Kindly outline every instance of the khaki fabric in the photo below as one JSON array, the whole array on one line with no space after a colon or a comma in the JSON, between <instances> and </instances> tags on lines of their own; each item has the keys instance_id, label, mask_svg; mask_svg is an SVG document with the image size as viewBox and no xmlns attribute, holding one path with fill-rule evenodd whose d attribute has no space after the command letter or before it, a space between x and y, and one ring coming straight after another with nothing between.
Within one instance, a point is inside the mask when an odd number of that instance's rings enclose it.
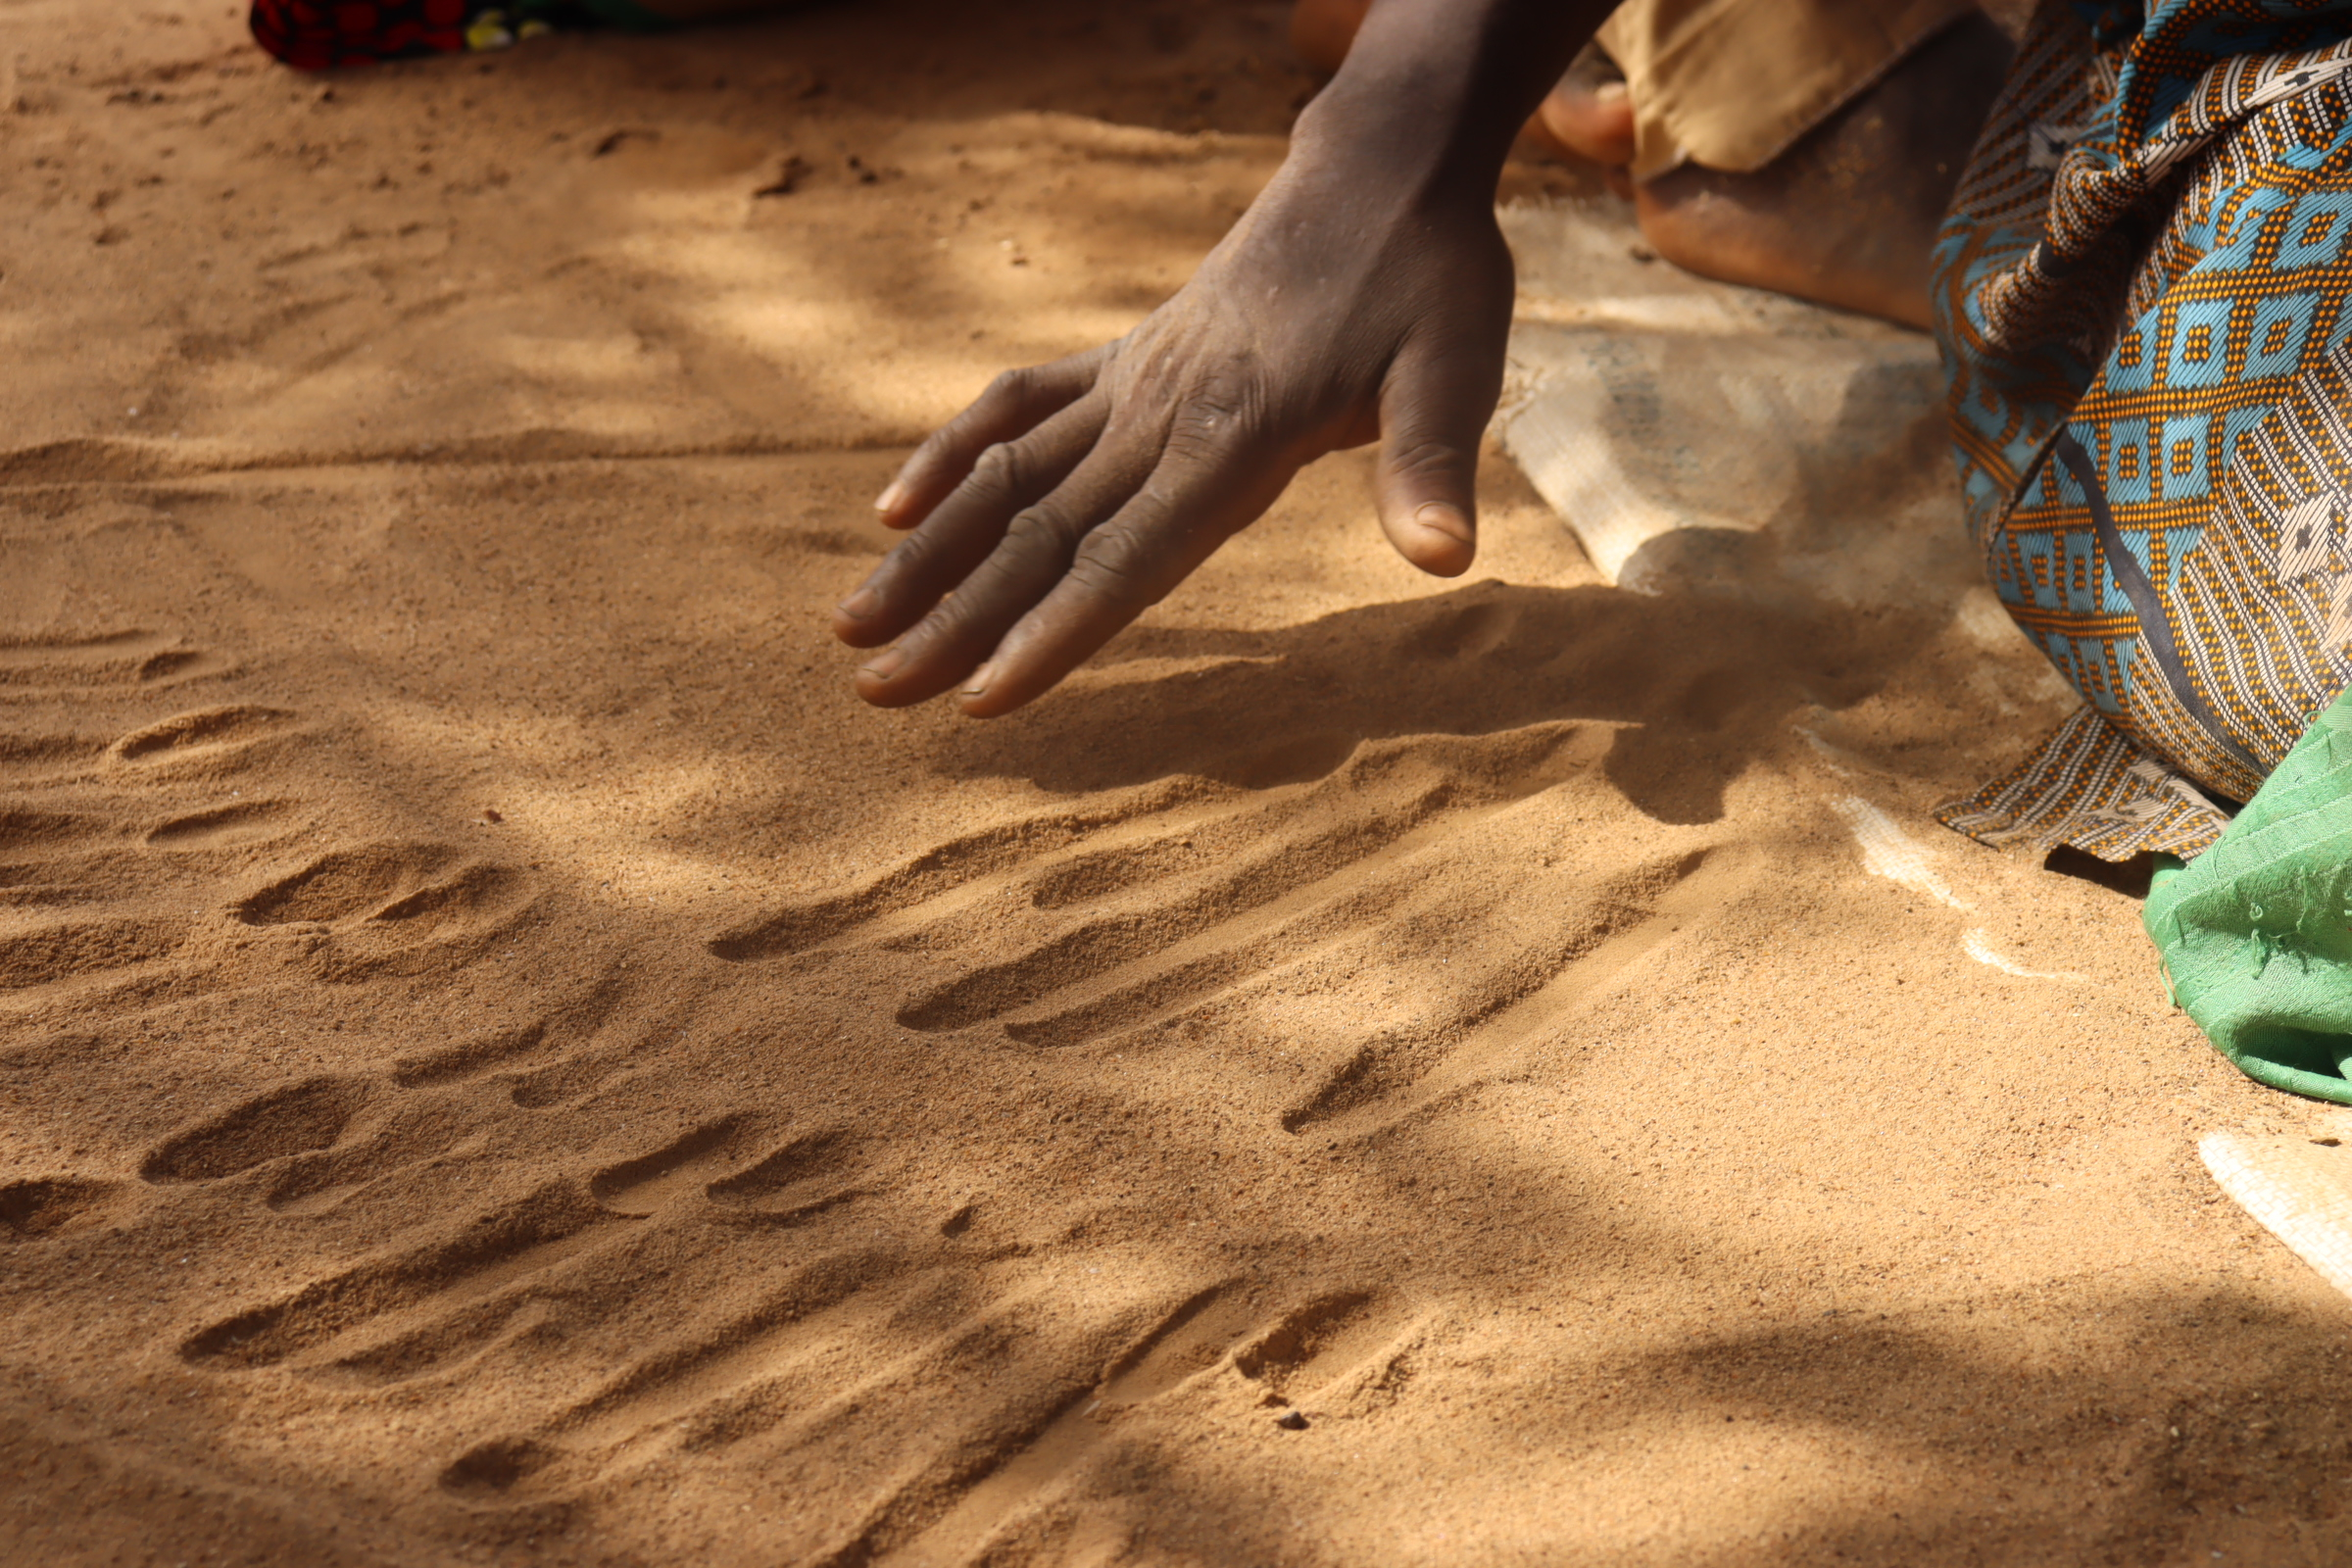
<instances>
[{"instance_id":1,"label":"khaki fabric","mask_svg":"<svg viewBox=\"0 0 2352 1568\"><path fill-rule=\"evenodd\" d=\"M1596 40L1625 74L1638 124L1634 177L1646 179L1688 162L1731 173L1758 170L1887 72L1914 47L1976 8L1972 0L1624 0L1600 29Z\"/></svg>"}]
</instances>

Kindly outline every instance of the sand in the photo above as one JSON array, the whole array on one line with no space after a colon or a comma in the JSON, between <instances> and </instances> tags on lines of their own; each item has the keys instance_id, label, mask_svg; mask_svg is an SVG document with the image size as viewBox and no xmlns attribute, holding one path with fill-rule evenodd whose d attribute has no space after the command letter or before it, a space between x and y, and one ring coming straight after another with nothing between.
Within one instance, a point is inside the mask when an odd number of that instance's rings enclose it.
<instances>
[{"instance_id":1,"label":"sand","mask_svg":"<svg viewBox=\"0 0 2352 1568\"><path fill-rule=\"evenodd\" d=\"M2330 1137L2334 1114L2242 1082L2167 1004L2128 892L1967 844L1927 817L2062 716L2067 699L1944 544L1897 593L1858 606L1790 577L1611 589L1506 462L1487 465L1485 553L1471 580L1421 578L1377 544L1358 453L1312 467L1268 518L1049 701L999 722L861 709L822 614L885 548L866 507L906 446L1001 369L1114 335L1176 284L1269 172L1302 94L1273 5L873 3L665 39L583 38L317 81L270 66L229 7L32 0L0 10L0 1559L50 1564L1560 1564L2341 1561L2352 1307L2212 1185L2197 1139ZM1591 183L1523 166L1511 200L1568 200Z\"/></svg>"}]
</instances>

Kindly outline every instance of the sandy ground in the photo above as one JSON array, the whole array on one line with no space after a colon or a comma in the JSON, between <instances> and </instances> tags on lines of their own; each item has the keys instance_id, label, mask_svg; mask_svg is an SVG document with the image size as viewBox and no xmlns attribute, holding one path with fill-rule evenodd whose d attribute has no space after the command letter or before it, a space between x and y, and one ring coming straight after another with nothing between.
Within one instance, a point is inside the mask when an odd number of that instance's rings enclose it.
<instances>
[{"instance_id":1,"label":"sandy ground","mask_svg":"<svg viewBox=\"0 0 2352 1568\"><path fill-rule=\"evenodd\" d=\"M9 0L0 35L0 1557L13 1564L1554 1564L2340 1562L2352 1430L2346 1303L2216 1193L2192 1145L2221 1126L2318 1135L2328 1113L2243 1083L2166 1004L2129 895L1958 841L1927 819L2062 714L2051 676L1985 607L1955 540L1903 600L1852 608L1800 591L1611 591L1505 464L1490 464L1479 581L1424 580L1377 546L1357 454L1310 469L1271 516L1052 700L998 723L861 710L821 614L884 548L865 507L906 446L1000 369L1116 334L1173 286L1270 171L1300 94L1272 5L876 3L672 39L563 38L500 56L306 81L268 65L225 1Z\"/></svg>"}]
</instances>

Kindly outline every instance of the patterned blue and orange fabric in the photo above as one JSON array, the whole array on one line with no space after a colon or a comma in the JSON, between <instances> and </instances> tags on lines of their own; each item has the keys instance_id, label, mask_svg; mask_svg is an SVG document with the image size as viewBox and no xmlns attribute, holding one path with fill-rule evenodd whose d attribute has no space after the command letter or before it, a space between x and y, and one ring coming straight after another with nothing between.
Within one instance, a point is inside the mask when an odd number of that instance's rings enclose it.
<instances>
[{"instance_id":1,"label":"patterned blue and orange fabric","mask_svg":"<svg viewBox=\"0 0 2352 1568\"><path fill-rule=\"evenodd\" d=\"M2085 703L2015 771L1939 813L1948 824L1990 843L2071 844L2113 860L2147 852L2199 854L2352 675L2352 0L2168 0L2148 8L2045 4L2035 18L1938 241L1936 296L1967 517L1995 592Z\"/></svg>"}]
</instances>

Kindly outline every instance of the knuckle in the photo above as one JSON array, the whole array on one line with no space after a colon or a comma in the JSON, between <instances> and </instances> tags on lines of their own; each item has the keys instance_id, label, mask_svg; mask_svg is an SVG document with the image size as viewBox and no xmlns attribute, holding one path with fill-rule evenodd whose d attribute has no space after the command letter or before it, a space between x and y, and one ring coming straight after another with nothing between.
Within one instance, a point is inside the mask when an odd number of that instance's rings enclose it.
<instances>
[{"instance_id":1,"label":"knuckle","mask_svg":"<svg viewBox=\"0 0 2352 1568\"><path fill-rule=\"evenodd\" d=\"M1027 465L1017 447L1010 443L997 443L988 447L980 454L966 482L966 487L976 499L1004 504L1013 504L1020 493Z\"/></svg>"},{"instance_id":2,"label":"knuckle","mask_svg":"<svg viewBox=\"0 0 2352 1568\"><path fill-rule=\"evenodd\" d=\"M1390 447L1387 454L1388 466L1394 472L1415 475L1458 474L1470 467L1470 457L1459 444L1433 437L1408 438Z\"/></svg>"},{"instance_id":3,"label":"knuckle","mask_svg":"<svg viewBox=\"0 0 2352 1568\"><path fill-rule=\"evenodd\" d=\"M895 581L922 568L936 553L936 542L927 532L918 529L901 539L885 557L874 574L878 578L887 576Z\"/></svg>"},{"instance_id":4,"label":"knuckle","mask_svg":"<svg viewBox=\"0 0 2352 1568\"><path fill-rule=\"evenodd\" d=\"M1223 379L1193 389L1176 409L1167 428L1166 450L1179 457L1199 457L1250 447L1256 442L1264 422L1262 401L1245 389Z\"/></svg>"},{"instance_id":5,"label":"knuckle","mask_svg":"<svg viewBox=\"0 0 2352 1568\"><path fill-rule=\"evenodd\" d=\"M1036 368L1024 367L1006 369L993 378L984 392L982 401L986 403L1018 405L1028 402L1038 390L1039 374Z\"/></svg>"},{"instance_id":6,"label":"knuckle","mask_svg":"<svg viewBox=\"0 0 2352 1568\"><path fill-rule=\"evenodd\" d=\"M1016 514L1008 525L1004 542L1007 548L1024 556L1049 552L1064 555L1069 550L1072 528L1069 522L1057 510L1046 507L1031 507Z\"/></svg>"},{"instance_id":7,"label":"knuckle","mask_svg":"<svg viewBox=\"0 0 2352 1568\"><path fill-rule=\"evenodd\" d=\"M1144 554L1131 539L1098 534L1089 537L1077 550L1066 576L1097 599L1117 605L1149 606L1162 596L1153 588L1155 574L1151 571Z\"/></svg>"},{"instance_id":8,"label":"knuckle","mask_svg":"<svg viewBox=\"0 0 2352 1568\"><path fill-rule=\"evenodd\" d=\"M1163 449L1169 458L1181 462L1205 462L1231 449L1241 441L1240 433L1230 425L1213 419L1203 420L1192 417L1189 409L1185 416L1177 418L1169 427Z\"/></svg>"}]
</instances>

